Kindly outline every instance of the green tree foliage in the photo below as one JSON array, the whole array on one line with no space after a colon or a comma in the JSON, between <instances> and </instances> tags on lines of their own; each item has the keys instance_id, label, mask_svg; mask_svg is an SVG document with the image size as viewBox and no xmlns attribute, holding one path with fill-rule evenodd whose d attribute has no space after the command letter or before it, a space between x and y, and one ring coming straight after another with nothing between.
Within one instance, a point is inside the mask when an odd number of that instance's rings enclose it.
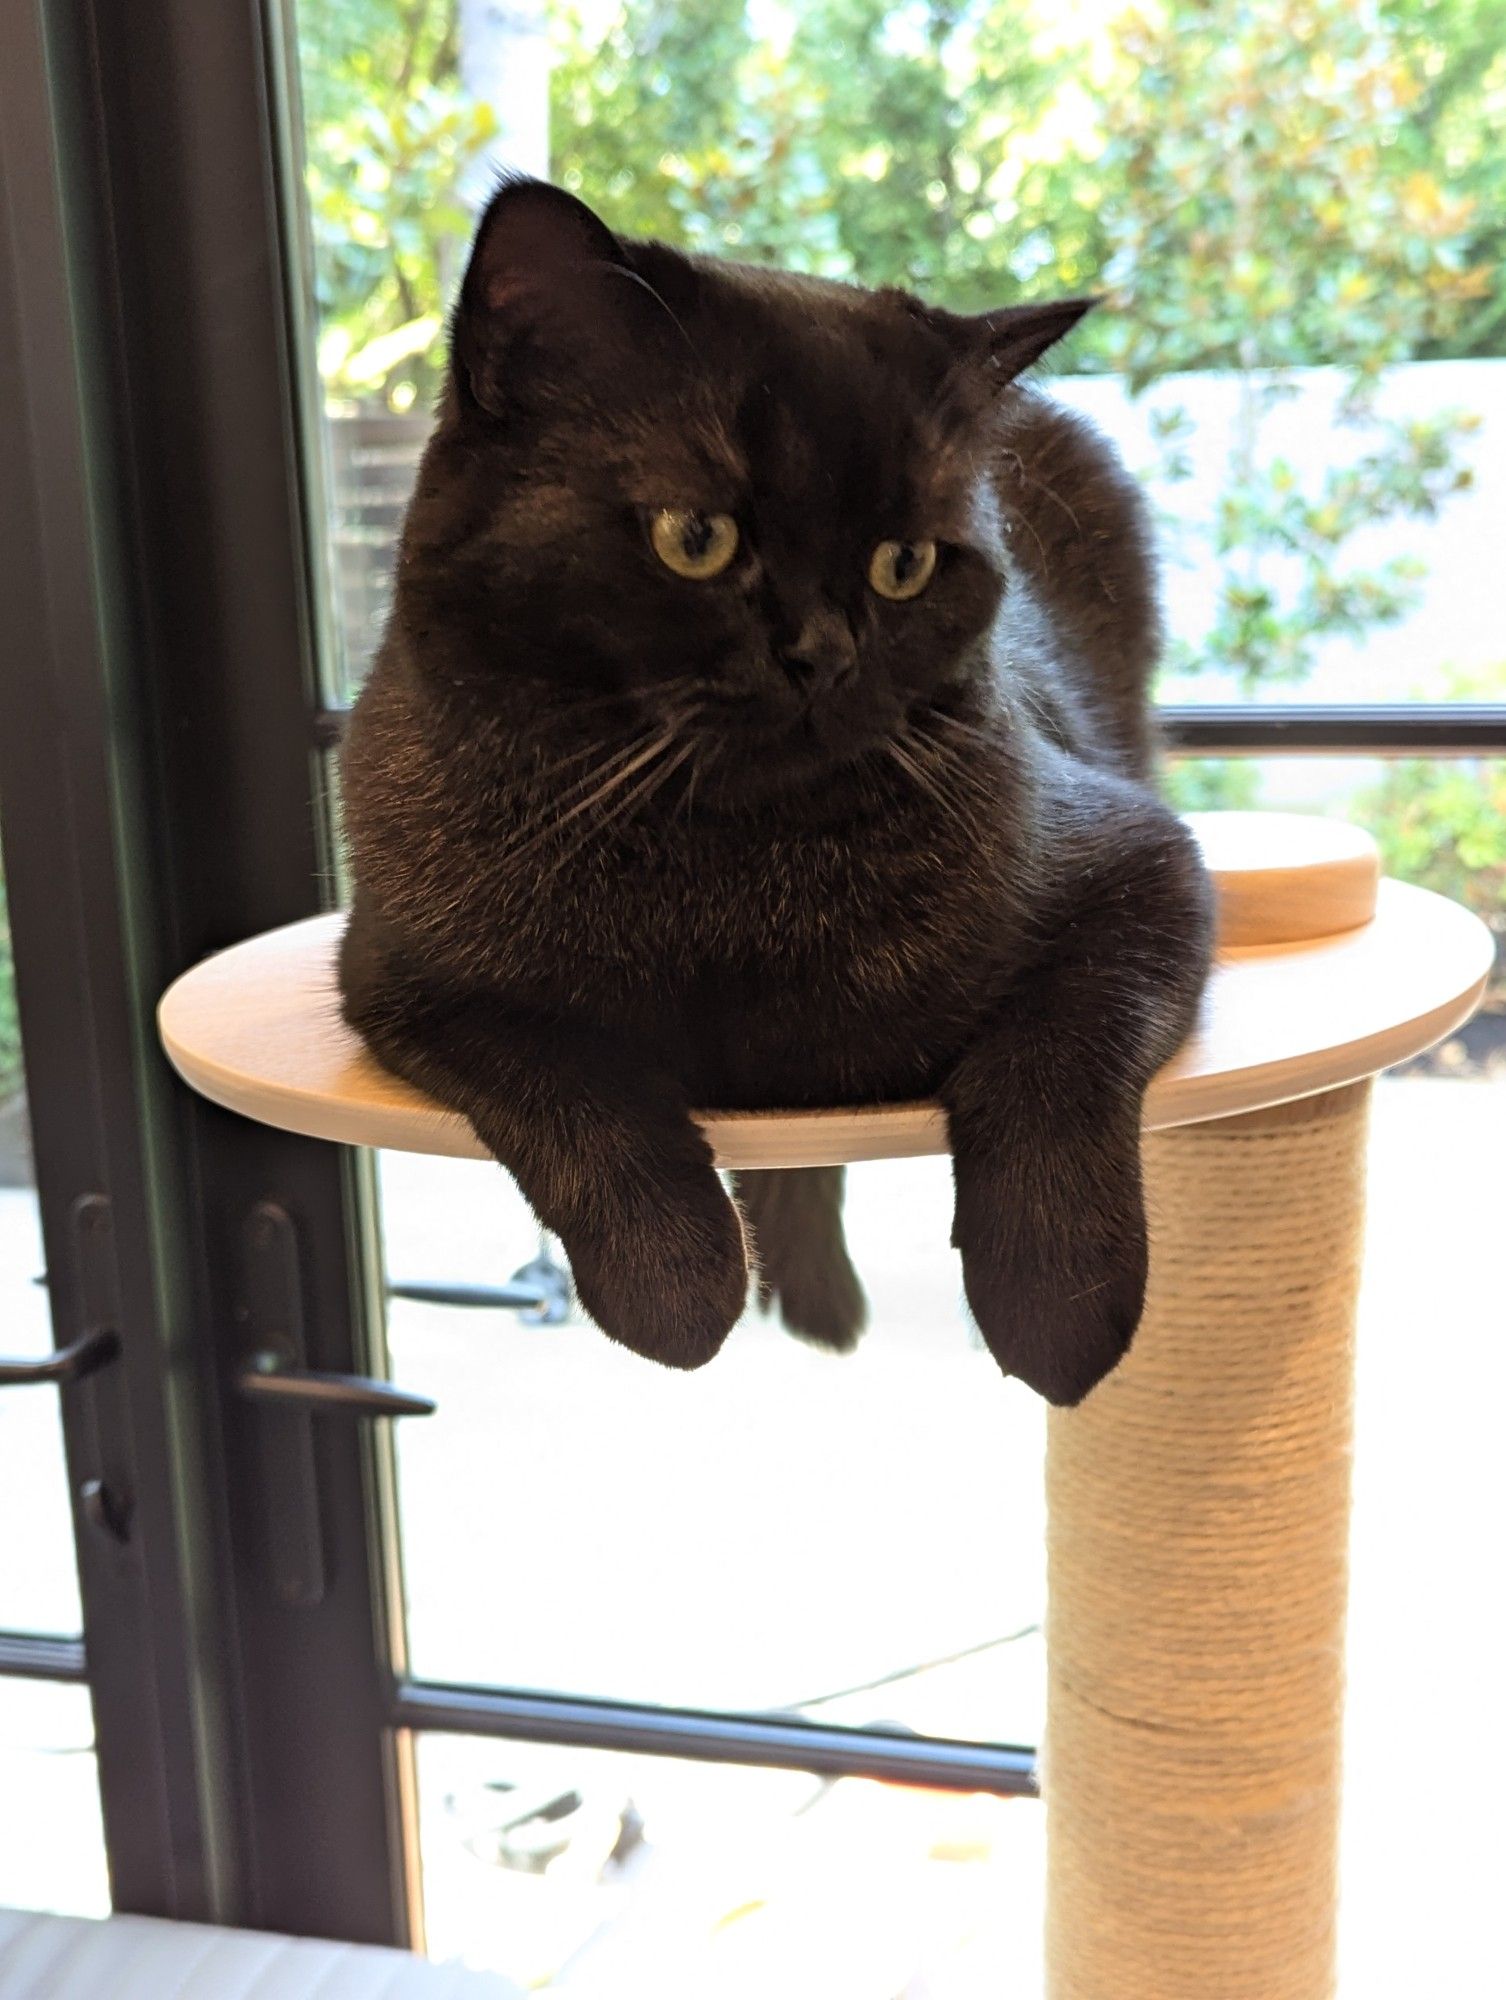
<instances>
[{"instance_id":1,"label":"green tree foliage","mask_svg":"<svg viewBox=\"0 0 1506 2000\"><path fill-rule=\"evenodd\" d=\"M619 227L679 244L876 284L908 285L962 311L1091 277L1097 266L1083 204L1073 202L1069 162L1048 128L1069 85L1069 61L1027 9L990 0L822 0L790 10L779 31L756 34L743 0L716 0L695 9L654 0L626 0L604 31L590 32L579 15L564 16L551 108L556 172L564 184L607 206Z\"/></svg>"},{"instance_id":2,"label":"green tree foliage","mask_svg":"<svg viewBox=\"0 0 1506 2000\"><path fill-rule=\"evenodd\" d=\"M1395 138L1420 174L1435 175L1439 161L1447 163L1449 200L1466 204L1461 219L1470 283L1461 297L1461 310L1448 315L1421 346L1425 359L1499 355L1506 350L1506 288L1499 279L1506 262L1506 177L1501 168L1500 134L1506 130L1506 28L1500 0L1390 0L1386 11L1408 51L1416 91L1404 129Z\"/></svg>"},{"instance_id":3,"label":"green tree foliage","mask_svg":"<svg viewBox=\"0 0 1506 2000\"><path fill-rule=\"evenodd\" d=\"M559 16L558 58L551 79L551 152L555 178L608 212L616 226L629 234L654 236L686 248L779 257L783 245L812 220L787 169L790 134L803 116L778 63L763 60L743 0L708 0L694 8L636 0L593 29L569 10Z\"/></svg>"},{"instance_id":4,"label":"green tree foliage","mask_svg":"<svg viewBox=\"0 0 1506 2000\"><path fill-rule=\"evenodd\" d=\"M1428 88L1421 51L1401 18L1339 0L1180 0L1120 17L1113 36L1121 83L1101 100L1100 211L1110 282L1124 304L1104 328L1109 354L1134 390L1183 370L1229 370L1239 383L1234 438L1224 488L1211 518L1197 524L1188 560L1214 563L1220 584L1211 629L1173 663L1184 672L1218 667L1246 692L1309 672L1320 640L1361 636L1401 616L1415 602L1419 571L1404 558L1370 569L1345 563L1344 547L1359 530L1392 520L1431 516L1470 479L1458 452L1470 424L1455 412L1398 423L1377 414L1377 383L1385 365L1425 351L1478 297L1493 275L1473 260L1473 199L1440 178L1444 161L1420 158L1411 115ZM1286 371L1316 362L1346 371L1331 466L1305 478L1266 445L1270 416L1287 389ZM1161 413L1165 480L1186 469L1175 411Z\"/></svg>"},{"instance_id":5,"label":"green tree foliage","mask_svg":"<svg viewBox=\"0 0 1506 2000\"><path fill-rule=\"evenodd\" d=\"M373 404L400 411L430 402L438 381L438 343L444 301L454 282L470 219L458 192L462 175L495 130L490 109L468 103L458 87L456 0L302 0L298 10L308 200L320 325L319 361L327 392L338 402Z\"/></svg>"},{"instance_id":6,"label":"green tree foliage","mask_svg":"<svg viewBox=\"0 0 1506 2000\"><path fill-rule=\"evenodd\" d=\"M1358 814L1376 833L1388 871L1403 880L1421 882L1476 910L1506 940L1506 761L1466 759L1400 759L1387 764L1379 781L1359 799Z\"/></svg>"},{"instance_id":7,"label":"green tree foliage","mask_svg":"<svg viewBox=\"0 0 1506 2000\"><path fill-rule=\"evenodd\" d=\"M555 177L602 205L626 232L876 283L905 283L961 310L1028 295L1109 285L1121 310L1090 320L1071 350L1074 367L1119 369L1136 388L1177 370L1333 364L1370 371L1415 353L1489 351L1506 219L1506 178L1495 172L1490 120L1506 107L1495 0L1393 0L1358 10L1347 0L1168 0L1128 9L1085 40L1073 40L1051 9L1003 0L818 0L752 9L742 0L630 0L573 8L561 0L550 102ZM438 320L467 227L456 184L494 124L458 94L457 0L303 0L300 14L310 191L329 373L342 389L391 401L396 383L367 350Z\"/></svg>"},{"instance_id":8,"label":"green tree foliage","mask_svg":"<svg viewBox=\"0 0 1506 2000\"><path fill-rule=\"evenodd\" d=\"M1115 323L1113 359L1136 388L1169 371L1218 368L1248 370L1330 363L1374 373L1457 323L1459 305L1476 298L1490 277L1471 260L1473 201L1457 188L1442 153L1421 157L1412 115L1426 88L1420 52L1397 13L1334 0L1174 0L1154 12L1126 12L1112 29L1119 83L1102 99L1101 218L1111 254L1108 277L1132 307Z\"/></svg>"},{"instance_id":9,"label":"green tree foliage","mask_svg":"<svg viewBox=\"0 0 1506 2000\"><path fill-rule=\"evenodd\" d=\"M1156 386L1157 488L1170 489L1189 474L1188 423L1170 377L1215 370L1234 383L1239 413L1221 494L1180 550L1218 585L1212 625L1180 670L1216 670L1246 694L1304 678L1324 641L1363 635L1405 612L1420 581L1414 564L1353 561L1364 528L1431 516L1465 485L1468 421L1448 412L1402 423L1382 417L1377 389L1391 362L1506 352L1506 180L1498 161L1506 98L1499 0L1132 0L1091 32L1039 0L590 0L560 0L550 103L554 176L602 207L617 226L688 247L914 289L963 311L1018 297L1106 288L1113 302L1073 336L1069 366L1120 373L1135 392ZM463 253L467 222L455 189L491 125L457 90L456 0L300 0L311 199L317 239L325 376L338 398L401 409L433 388L440 314ZM1294 369L1336 368L1343 386L1329 464L1315 475L1279 455L1271 438ZM1461 784L1394 767L1426 822L1479 835ZM1250 780L1222 766L1182 771L1184 803L1242 803Z\"/></svg>"},{"instance_id":10,"label":"green tree foliage","mask_svg":"<svg viewBox=\"0 0 1506 2000\"><path fill-rule=\"evenodd\" d=\"M1252 761L1238 758L1183 758L1167 763L1162 772L1160 790L1169 803L1180 813L1258 809L1260 791L1260 771Z\"/></svg>"},{"instance_id":11,"label":"green tree foliage","mask_svg":"<svg viewBox=\"0 0 1506 2000\"><path fill-rule=\"evenodd\" d=\"M1080 254L1081 232L1071 229L1072 204L1045 128L1068 83L1069 64L1029 7L947 0L899 10L881 0L828 0L801 10L790 60L811 75L814 111L808 143L815 174L829 193L835 233L845 271L867 282L902 284L961 311L980 310L1032 291L1083 289L1094 274Z\"/></svg>"}]
</instances>

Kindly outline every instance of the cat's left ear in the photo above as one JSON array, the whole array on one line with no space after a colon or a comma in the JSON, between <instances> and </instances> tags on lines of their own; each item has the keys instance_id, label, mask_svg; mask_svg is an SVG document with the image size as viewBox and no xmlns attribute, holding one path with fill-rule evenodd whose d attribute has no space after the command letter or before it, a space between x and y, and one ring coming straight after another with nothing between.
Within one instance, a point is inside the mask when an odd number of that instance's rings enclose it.
<instances>
[{"instance_id":1,"label":"cat's left ear","mask_svg":"<svg viewBox=\"0 0 1506 2000\"><path fill-rule=\"evenodd\" d=\"M1006 307L971 316L947 315L949 327L973 357L981 361L998 387L1013 381L1075 327L1101 299L1089 296Z\"/></svg>"},{"instance_id":2,"label":"cat's left ear","mask_svg":"<svg viewBox=\"0 0 1506 2000\"><path fill-rule=\"evenodd\" d=\"M480 219L452 323L452 355L458 380L484 410L502 417L535 393L558 394L566 384L619 379L676 318L660 296L634 269L630 250L589 207L565 190L518 174L504 175Z\"/></svg>"}]
</instances>

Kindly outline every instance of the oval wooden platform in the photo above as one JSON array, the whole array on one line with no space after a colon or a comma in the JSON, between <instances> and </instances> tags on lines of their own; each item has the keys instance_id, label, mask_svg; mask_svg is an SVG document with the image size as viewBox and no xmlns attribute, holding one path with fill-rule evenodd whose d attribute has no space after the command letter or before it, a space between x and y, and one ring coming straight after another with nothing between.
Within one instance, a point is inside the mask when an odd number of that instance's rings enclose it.
<instances>
[{"instance_id":1,"label":"oval wooden platform","mask_svg":"<svg viewBox=\"0 0 1506 2000\"><path fill-rule=\"evenodd\" d=\"M1259 1108L1369 1076L1433 1044L1466 1019L1478 1001L1491 960L1490 934L1472 914L1429 892L1379 879L1373 842L1346 826L1288 815L1217 814L1192 817L1220 895L1220 951L1197 1032L1150 1087L1146 1126L1162 1129ZM158 1026L168 1055L188 1085L219 1104L268 1125L342 1143L460 1157L486 1157L466 1123L378 1067L340 1018L333 958L344 919L333 913L237 944L180 977L161 1001ZM868 1108L705 1115L703 1123L724 1167L817 1165L944 1152L947 1146L944 1115L931 1103Z\"/></svg>"}]
</instances>

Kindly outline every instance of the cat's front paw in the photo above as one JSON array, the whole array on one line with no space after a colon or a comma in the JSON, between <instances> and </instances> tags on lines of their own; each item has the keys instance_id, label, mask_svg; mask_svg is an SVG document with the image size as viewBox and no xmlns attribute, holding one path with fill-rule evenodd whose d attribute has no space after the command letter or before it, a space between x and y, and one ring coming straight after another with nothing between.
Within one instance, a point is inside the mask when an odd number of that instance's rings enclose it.
<instances>
[{"instance_id":1,"label":"cat's front paw","mask_svg":"<svg viewBox=\"0 0 1506 2000\"><path fill-rule=\"evenodd\" d=\"M641 1201L603 1201L591 1224L565 1238L577 1297L587 1313L611 1338L649 1359L683 1371L700 1367L715 1356L745 1307L748 1283L748 1254L739 1213L709 1168L703 1178L665 1190L647 1209Z\"/></svg>"},{"instance_id":2,"label":"cat's front paw","mask_svg":"<svg viewBox=\"0 0 1506 2000\"><path fill-rule=\"evenodd\" d=\"M959 1159L953 1241L961 1252L966 1298L986 1343L1005 1372L1018 1377L1055 1405L1076 1405L1119 1363L1133 1342L1143 1309L1147 1269L1146 1231L1137 1156L1132 1149L1127 1159L1040 1157L1016 1171L980 1170Z\"/></svg>"}]
</instances>

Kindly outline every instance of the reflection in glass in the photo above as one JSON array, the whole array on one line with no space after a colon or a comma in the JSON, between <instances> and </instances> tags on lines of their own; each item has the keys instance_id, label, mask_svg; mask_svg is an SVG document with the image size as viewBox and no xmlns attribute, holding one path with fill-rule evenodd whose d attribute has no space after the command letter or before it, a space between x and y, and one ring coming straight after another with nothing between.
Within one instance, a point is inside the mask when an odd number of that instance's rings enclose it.
<instances>
[{"instance_id":1,"label":"reflection in glass","mask_svg":"<svg viewBox=\"0 0 1506 2000\"><path fill-rule=\"evenodd\" d=\"M86 1916L108 1915L110 1900L88 1691L82 1686L0 1679L0 1905Z\"/></svg>"},{"instance_id":2,"label":"reflection in glass","mask_svg":"<svg viewBox=\"0 0 1506 2000\"><path fill-rule=\"evenodd\" d=\"M870 1781L427 1735L418 1739L419 1817L428 1952L500 1971L520 1984L594 2000L653 1993L655 2000L824 2000L862 1994L968 2000L986 1992L1038 1992L1042 1815L1031 1801L887 1786Z\"/></svg>"}]
</instances>

